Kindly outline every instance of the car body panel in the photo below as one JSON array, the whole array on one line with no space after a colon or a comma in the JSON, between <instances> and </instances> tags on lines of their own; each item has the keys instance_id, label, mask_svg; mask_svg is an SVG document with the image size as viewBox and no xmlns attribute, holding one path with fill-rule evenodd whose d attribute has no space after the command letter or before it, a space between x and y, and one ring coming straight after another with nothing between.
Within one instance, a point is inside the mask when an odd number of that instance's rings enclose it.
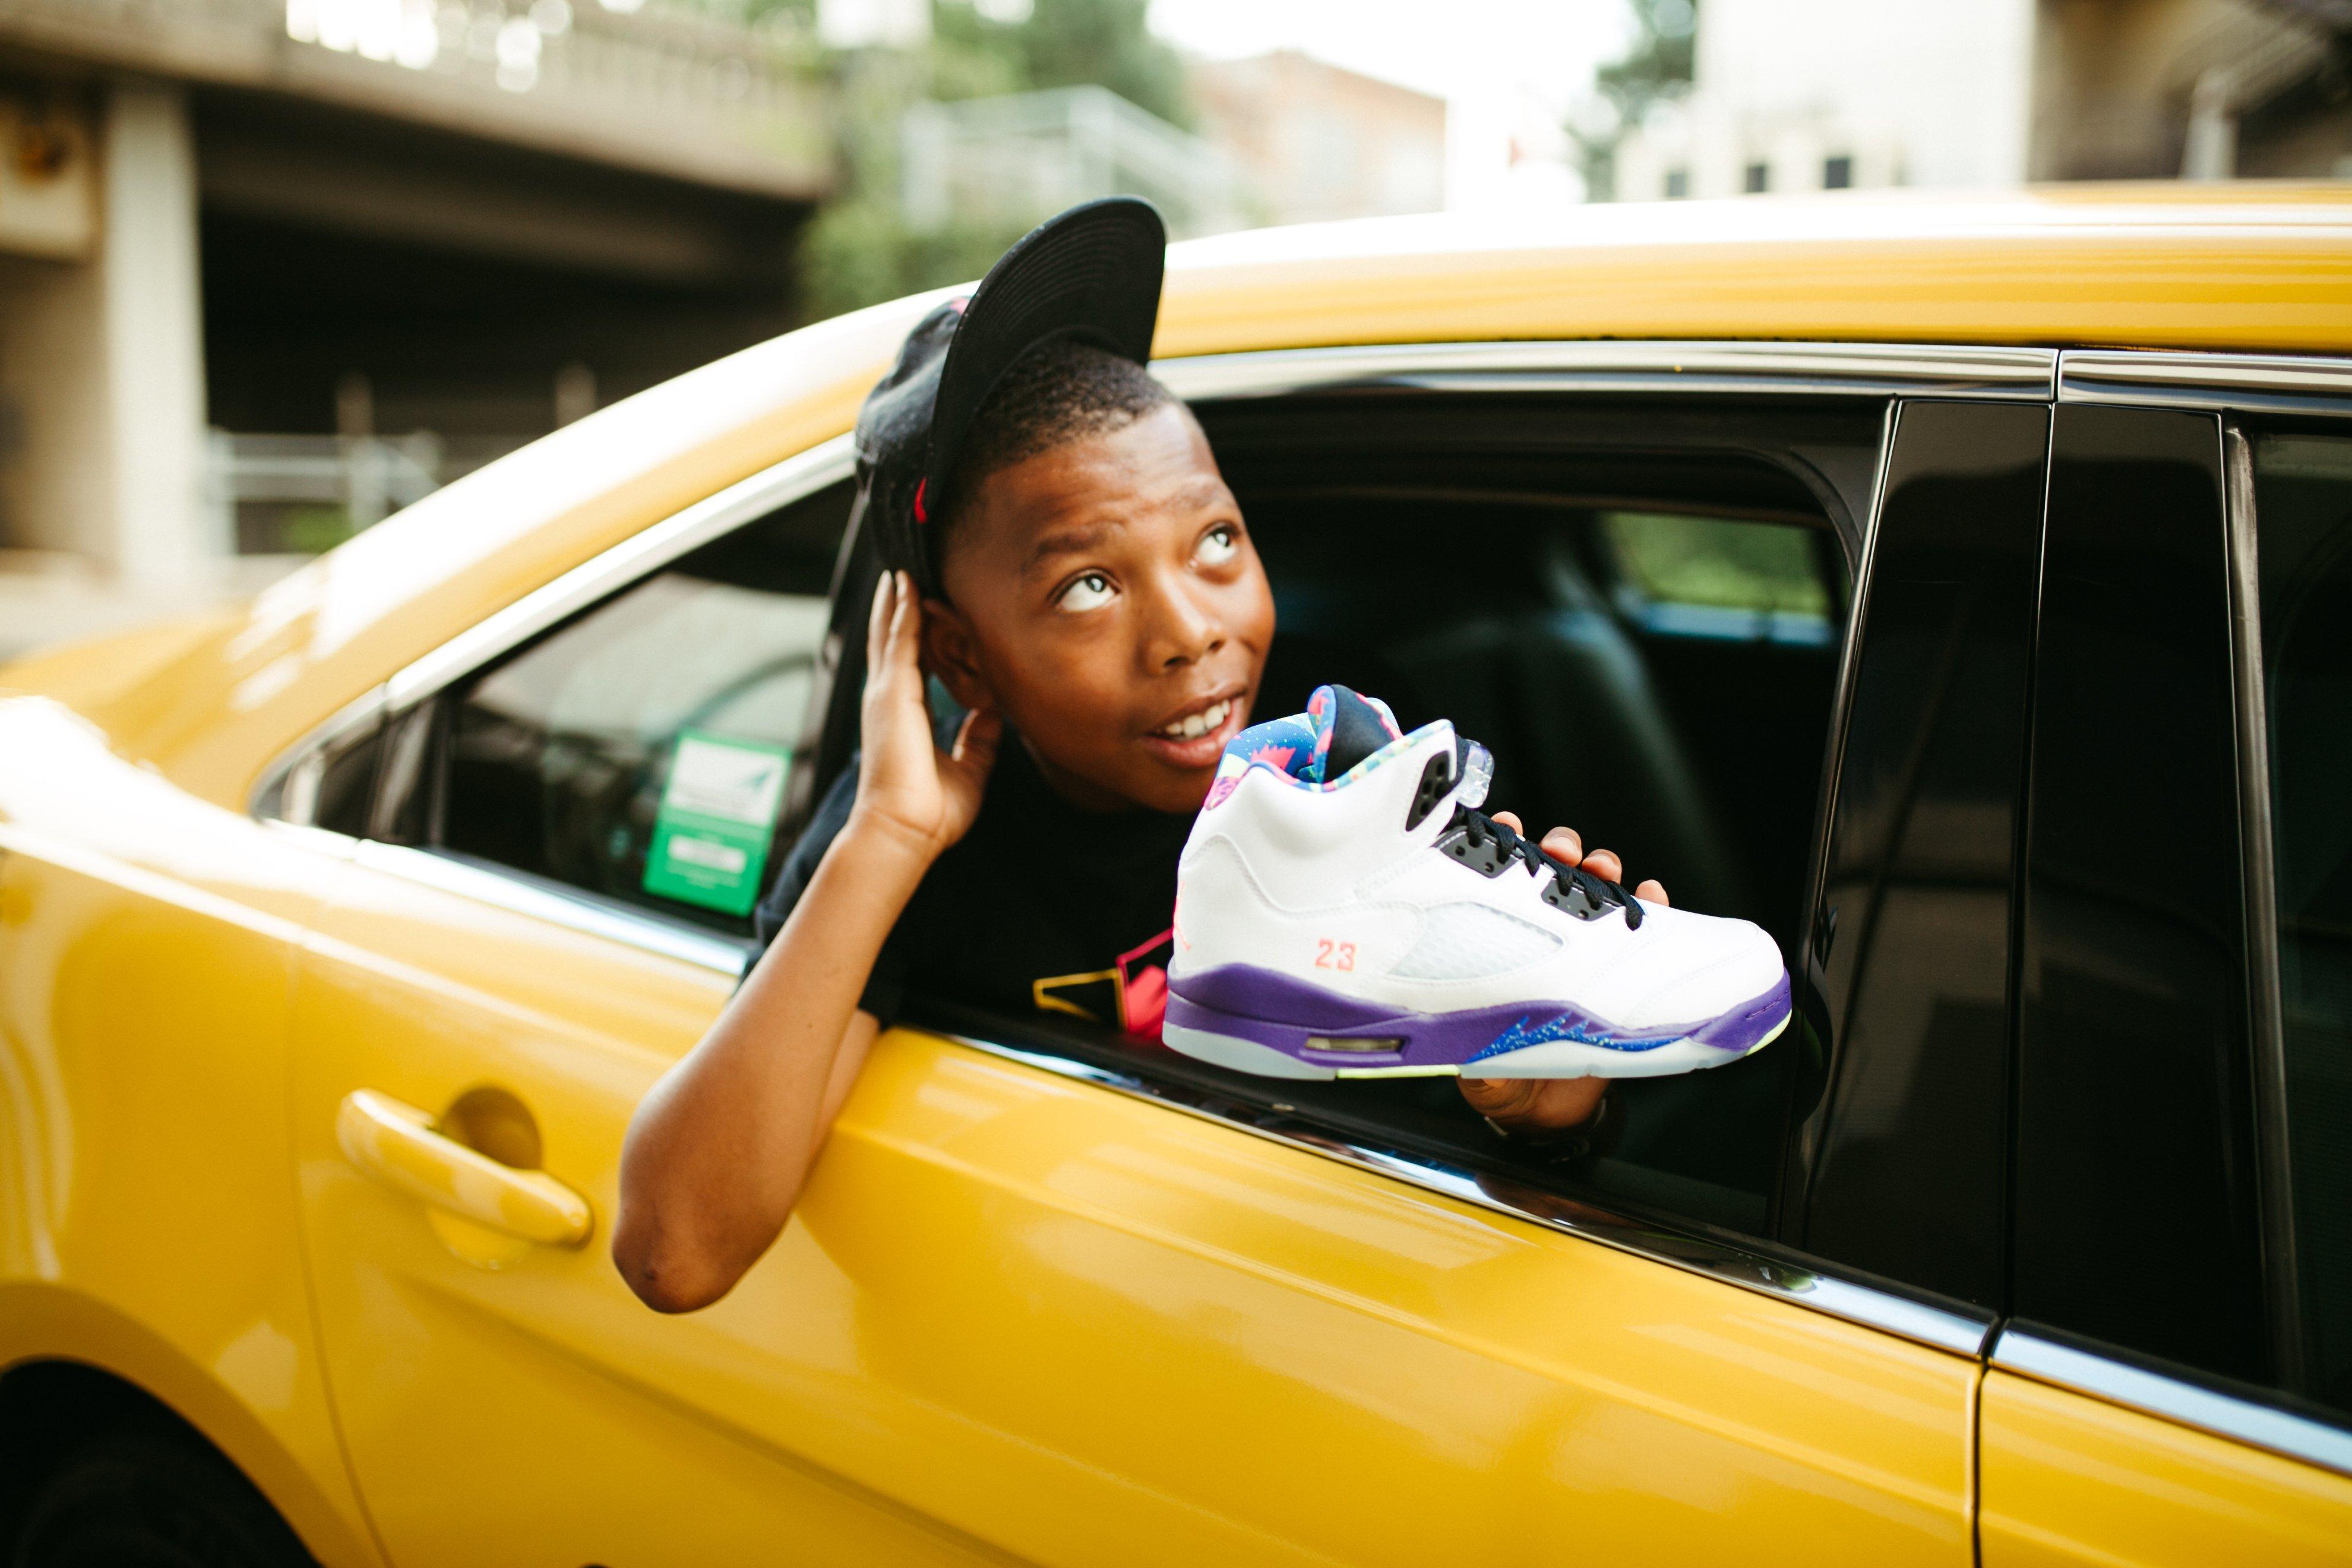
<instances>
[{"instance_id":1,"label":"car body panel","mask_svg":"<svg viewBox=\"0 0 2352 1568\"><path fill-rule=\"evenodd\" d=\"M878 1044L785 1237L720 1305L686 1319L657 1318L634 1300L597 1246L537 1248L486 1268L436 1230L425 1204L363 1179L335 1147L334 1108L362 1087L436 1112L484 1081L518 1095L541 1128L544 1169L611 1215L623 1131L640 1094L718 1010L730 983L707 968L544 922L370 866L362 856L320 919L297 1002L294 1125L311 1257L343 1426L373 1511L395 1562L735 1561L786 1531L821 1555L1085 1563L1423 1563L1450 1555L1718 1561L1765 1540L1810 1541L1809 1561L1964 1563L1968 1547L1966 1456L1978 1363L1404 1186L1375 1174L904 1029ZM691 1518L644 1508L646 1497L692 1496Z\"/></svg>"},{"instance_id":2,"label":"car body panel","mask_svg":"<svg viewBox=\"0 0 2352 1568\"><path fill-rule=\"evenodd\" d=\"M2226 1562L2284 1565L2352 1563L2352 1479L1995 1368L1987 1373L1981 1415L1983 1568L2180 1568Z\"/></svg>"}]
</instances>

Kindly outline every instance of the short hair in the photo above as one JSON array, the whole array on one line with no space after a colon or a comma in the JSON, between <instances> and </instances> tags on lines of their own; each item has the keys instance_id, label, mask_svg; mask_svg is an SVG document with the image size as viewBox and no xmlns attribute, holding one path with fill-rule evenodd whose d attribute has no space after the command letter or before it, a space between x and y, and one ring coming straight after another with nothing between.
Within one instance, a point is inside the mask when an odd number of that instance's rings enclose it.
<instances>
[{"instance_id":1,"label":"short hair","mask_svg":"<svg viewBox=\"0 0 2352 1568\"><path fill-rule=\"evenodd\" d=\"M1034 347L1013 363L982 401L964 436L940 521L941 528L934 560L940 560L957 521L987 477L1036 455L1080 438L1117 431L1160 407L1178 403L1174 395L1139 363L1075 339L1058 339Z\"/></svg>"}]
</instances>

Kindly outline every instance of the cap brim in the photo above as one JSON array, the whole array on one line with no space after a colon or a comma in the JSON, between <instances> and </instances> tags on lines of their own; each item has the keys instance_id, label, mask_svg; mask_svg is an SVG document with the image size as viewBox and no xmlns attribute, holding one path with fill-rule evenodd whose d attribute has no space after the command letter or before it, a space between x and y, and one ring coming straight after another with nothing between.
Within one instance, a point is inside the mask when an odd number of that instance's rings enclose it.
<instances>
[{"instance_id":1,"label":"cap brim","mask_svg":"<svg viewBox=\"0 0 2352 1568\"><path fill-rule=\"evenodd\" d=\"M929 473L934 496L943 490L971 421L999 380L1023 354L1041 343L1066 338L1085 342L1143 364L1150 360L1164 272L1166 236L1160 216L1150 204L1135 197L1111 197L1075 206L1030 232L1006 252L986 275L963 311L941 370L931 421Z\"/></svg>"}]
</instances>

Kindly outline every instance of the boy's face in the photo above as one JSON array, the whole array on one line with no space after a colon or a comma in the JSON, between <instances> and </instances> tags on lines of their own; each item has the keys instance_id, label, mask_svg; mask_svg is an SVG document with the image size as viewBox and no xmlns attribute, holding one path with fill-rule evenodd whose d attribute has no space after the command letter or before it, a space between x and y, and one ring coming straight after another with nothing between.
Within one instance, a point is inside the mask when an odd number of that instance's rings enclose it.
<instances>
[{"instance_id":1,"label":"boy's face","mask_svg":"<svg viewBox=\"0 0 2352 1568\"><path fill-rule=\"evenodd\" d=\"M966 707L992 707L1024 737L1049 780L1078 804L1103 810L1139 805L1171 813L1196 811L1206 795L1224 743L1248 723L1274 627L1274 605L1265 573L1201 430L1184 407L1170 404L1115 431L1059 445L986 477L959 519L940 571L950 603L927 605L926 646L929 664Z\"/></svg>"}]
</instances>

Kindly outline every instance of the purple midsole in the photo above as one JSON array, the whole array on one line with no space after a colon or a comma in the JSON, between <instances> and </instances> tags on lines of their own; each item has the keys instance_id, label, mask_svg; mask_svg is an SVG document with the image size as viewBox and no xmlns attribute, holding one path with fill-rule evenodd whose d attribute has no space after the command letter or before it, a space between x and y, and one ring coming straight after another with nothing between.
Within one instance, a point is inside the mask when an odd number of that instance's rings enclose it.
<instances>
[{"instance_id":1,"label":"purple midsole","mask_svg":"<svg viewBox=\"0 0 2352 1568\"><path fill-rule=\"evenodd\" d=\"M1571 1005L1528 1000L1438 1015L1400 1012L1334 993L1292 976L1248 964L1230 964L1171 980L1165 1019L1168 1024L1248 1040L1318 1065L1395 1068L1455 1066L1549 1042L1577 1043L1631 1055L1686 1038L1733 1055L1751 1049L1779 1027L1790 1014L1790 983L1784 972L1766 992L1717 1016L1685 1025L1628 1031ZM1307 1046L1310 1037L1399 1041L1388 1050L1328 1050Z\"/></svg>"}]
</instances>

